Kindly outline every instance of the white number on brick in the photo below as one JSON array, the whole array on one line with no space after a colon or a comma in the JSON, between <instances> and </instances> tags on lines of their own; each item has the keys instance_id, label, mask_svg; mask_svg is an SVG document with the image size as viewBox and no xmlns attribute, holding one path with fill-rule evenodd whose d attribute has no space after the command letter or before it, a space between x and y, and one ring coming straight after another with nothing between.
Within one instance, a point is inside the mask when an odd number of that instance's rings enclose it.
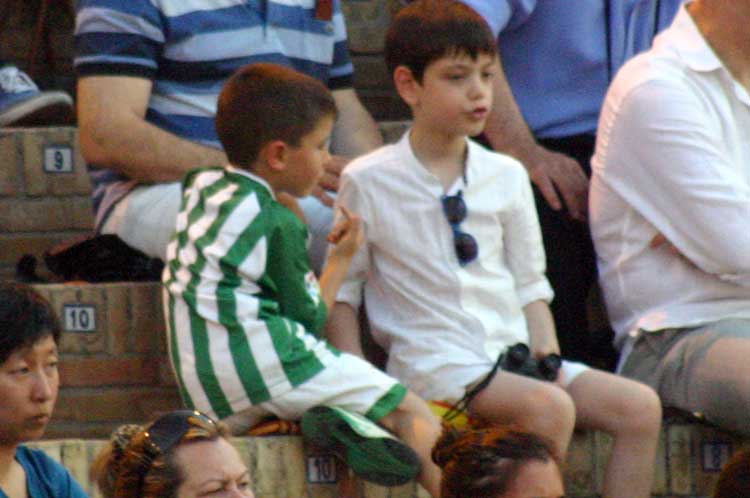
<instances>
[{"instance_id":1,"label":"white number on brick","mask_svg":"<svg viewBox=\"0 0 750 498\"><path fill-rule=\"evenodd\" d=\"M701 445L702 467L704 472L720 472L724 465L729 459L732 452L732 447L731 443L724 441L703 441Z\"/></svg>"},{"instance_id":2,"label":"white number on brick","mask_svg":"<svg viewBox=\"0 0 750 498\"><path fill-rule=\"evenodd\" d=\"M44 171L48 173L68 173L73 172L72 147L60 145L51 145L44 148Z\"/></svg>"},{"instance_id":3,"label":"white number on brick","mask_svg":"<svg viewBox=\"0 0 750 498\"><path fill-rule=\"evenodd\" d=\"M64 318L64 330L70 332L92 332L96 330L96 309L94 305L72 304L66 304L63 306Z\"/></svg>"},{"instance_id":4,"label":"white number on brick","mask_svg":"<svg viewBox=\"0 0 750 498\"><path fill-rule=\"evenodd\" d=\"M307 482L313 484L329 484L338 482L337 481L336 459L332 456L316 455L318 456L307 456Z\"/></svg>"}]
</instances>

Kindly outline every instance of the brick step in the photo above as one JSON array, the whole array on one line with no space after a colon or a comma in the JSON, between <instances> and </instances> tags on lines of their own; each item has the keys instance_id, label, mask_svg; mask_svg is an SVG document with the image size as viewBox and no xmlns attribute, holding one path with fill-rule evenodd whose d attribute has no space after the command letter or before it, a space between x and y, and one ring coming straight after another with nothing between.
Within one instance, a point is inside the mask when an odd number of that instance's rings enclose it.
<instances>
[{"instance_id":1,"label":"brick step","mask_svg":"<svg viewBox=\"0 0 750 498\"><path fill-rule=\"evenodd\" d=\"M45 284L34 286L51 304L60 319L63 331L60 347L61 357L60 372L62 385L54 419L48 430L49 437L107 437L114 427L127 422L144 422L159 413L180 407L181 403L166 354L165 336L160 283L146 283L122 282L101 284Z\"/></svg>"},{"instance_id":2,"label":"brick step","mask_svg":"<svg viewBox=\"0 0 750 498\"><path fill-rule=\"evenodd\" d=\"M93 227L93 217L90 198L91 185L83 159L80 155L76 127L43 127L39 128L7 128L0 130L0 277L11 278L14 274L15 264L22 255L31 254L40 259L44 251L60 242L91 231ZM40 268L40 275L45 276L44 268Z\"/></svg>"},{"instance_id":3,"label":"brick step","mask_svg":"<svg viewBox=\"0 0 750 498\"><path fill-rule=\"evenodd\" d=\"M337 484L348 472L346 468L336 464L332 457L304 445L300 436L270 436L272 437L235 438L234 442L253 475L256 496L267 498L332 498L337 496ZM676 423L666 425L662 433L656 467L656 479L651 496L675 498L706 498L710 496L720 469L731 453L747 441L700 425ZM581 432L574 435L565 471L566 496L576 498L594 498L599 496L606 458L610 450L610 439L601 433ZM103 441L97 440L68 439L35 443L66 466L93 497L98 497L88 478L90 462ZM355 480L363 498L424 498L428 495L415 483L393 488L386 488Z\"/></svg>"}]
</instances>

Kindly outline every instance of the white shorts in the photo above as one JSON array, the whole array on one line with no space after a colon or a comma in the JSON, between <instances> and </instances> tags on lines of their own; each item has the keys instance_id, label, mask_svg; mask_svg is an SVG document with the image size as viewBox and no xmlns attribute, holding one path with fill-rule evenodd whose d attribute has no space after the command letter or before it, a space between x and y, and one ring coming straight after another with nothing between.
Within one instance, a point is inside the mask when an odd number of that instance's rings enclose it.
<instances>
[{"instance_id":1,"label":"white shorts","mask_svg":"<svg viewBox=\"0 0 750 498\"><path fill-rule=\"evenodd\" d=\"M363 415L376 422L397 408L405 396L407 391L399 382L359 357L346 353L341 353L317 375L286 393L224 419L225 422L235 434L245 431L266 416L273 415L285 420L298 420L304 412L315 406L322 405L337 406Z\"/></svg>"},{"instance_id":2,"label":"white shorts","mask_svg":"<svg viewBox=\"0 0 750 498\"><path fill-rule=\"evenodd\" d=\"M103 225L100 232L108 234L117 234L126 244L143 252L149 256L165 260L167 245L175 229L176 219L180 207L181 193L181 184L176 182L137 187L117 203ZM333 221L333 210L324 205L316 198L309 196L299 201L306 218L311 235L310 245L308 251L313 269L318 275L324 263L327 247L327 236L331 229Z\"/></svg>"},{"instance_id":3,"label":"white shorts","mask_svg":"<svg viewBox=\"0 0 750 498\"><path fill-rule=\"evenodd\" d=\"M592 368L583 363L563 360L555 384L567 391L571 383L582 373ZM492 367L488 367L487 371L474 381L463 388L457 387L453 390L448 386L445 387L447 394L450 389L450 393L437 401L442 401L453 404L459 401L468 391L481 382ZM458 371L464 369L457 369L454 378L459 378L460 372ZM506 371L499 369L495 375L501 375ZM445 378L451 378L450 376Z\"/></svg>"}]
</instances>

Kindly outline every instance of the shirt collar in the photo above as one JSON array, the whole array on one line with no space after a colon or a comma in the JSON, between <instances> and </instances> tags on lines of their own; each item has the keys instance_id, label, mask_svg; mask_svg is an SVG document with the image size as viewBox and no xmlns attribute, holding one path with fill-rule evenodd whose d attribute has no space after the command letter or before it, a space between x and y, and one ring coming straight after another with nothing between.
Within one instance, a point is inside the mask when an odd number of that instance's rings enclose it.
<instances>
[{"instance_id":1,"label":"shirt collar","mask_svg":"<svg viewBox=\"0 0 750 498\"><path fill-rule=\"evenodd\" d=\"M237 167L230 164L226 166L227 171L236 174L246 177L260 184L267 189L273 199L276 200L275 193L271 187L265 179L251 172Z\"/></svg>"},{"instance_id":2,"label":"shirt collar","mask_svg":"<svg viewBox=\"0 0 750 498\"><path fill-rule=\"evenodd\" d=\"M746 105L750 106L750 93L735 79L710 46L698 28L685 6L692 2L687 2L681 5L670 30L670 34L664 39L671 40L673 36L676 40L671 44L688 67L695 72L705 72L720 71L729 82L733 85L736 97Z\"/></svg>"},{"instance_id":3,"label":"shirt collar","mask_svg":"<svg viewBox=\"0 0 750 498\"><path fill-rule=\"evenodd\" d=\"M692 2L687 2L681 5L670 30L670 34L678 39L674 46L680 57L691 70L698 72L709 72L724 68L721 61L707 42L699 30L692 17L689 13L686 6Z\"/></svg>"},{"instance_id":4,"label":"shirt collar","mask_svg":"<svg viewBox=\"0 0 750 498\"><path fill-rule=\"evenodd\" d=\"M415 155L409 139L411 128L409 128L396 145L400 151L400 157L408 158L408 165L415 173L422 183L428 182L433 183L442 191L442 187L439 181ZM472 149L473 145L472 141L466 138L467 148L467 155L465 167L464 177L459 176L458 180L450 187L449 192L456 190L456 185L459 184L464 188L470 183L474 161L473 160L475 156Z\"/></svg>"}]
</instances>

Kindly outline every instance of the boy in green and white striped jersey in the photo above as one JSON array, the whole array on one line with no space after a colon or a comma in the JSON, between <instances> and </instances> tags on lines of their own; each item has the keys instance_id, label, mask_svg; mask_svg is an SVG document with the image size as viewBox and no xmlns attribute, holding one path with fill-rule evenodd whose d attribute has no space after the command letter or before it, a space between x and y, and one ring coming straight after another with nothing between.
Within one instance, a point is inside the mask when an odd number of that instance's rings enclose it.
<instances>
[{"instance_id":1,"label":"boy in green and white striped jersey","mask_svg":"<svg viewBox=\"0 0 750 498\"><path fill-rule=\"evenodd\" d=\"M219 98L216 127L230 165L193 171L184 179L182 204L176 223L176 231L168 247L167 262L163 276L170 357L185 403L240 428L264 413L295 420L315 405L336 406L365 416L398 434L415 450L422 464L421 481L428 491L438 497L439 471L429 458L430 450L441 429L425 403L395 380L356 356L339 352L320 337L328 312L364 235L359 218L347 212L328 238L334 244L319 283L311 269L305 247L308 234L305 224L293 212L294 198L308 195L323 173L323 165L329 158L328 141L337 112L329 91L318 81L290 69L272 64L254 64L240 69L226 84Z\"/></svg>"}]
</instances>

